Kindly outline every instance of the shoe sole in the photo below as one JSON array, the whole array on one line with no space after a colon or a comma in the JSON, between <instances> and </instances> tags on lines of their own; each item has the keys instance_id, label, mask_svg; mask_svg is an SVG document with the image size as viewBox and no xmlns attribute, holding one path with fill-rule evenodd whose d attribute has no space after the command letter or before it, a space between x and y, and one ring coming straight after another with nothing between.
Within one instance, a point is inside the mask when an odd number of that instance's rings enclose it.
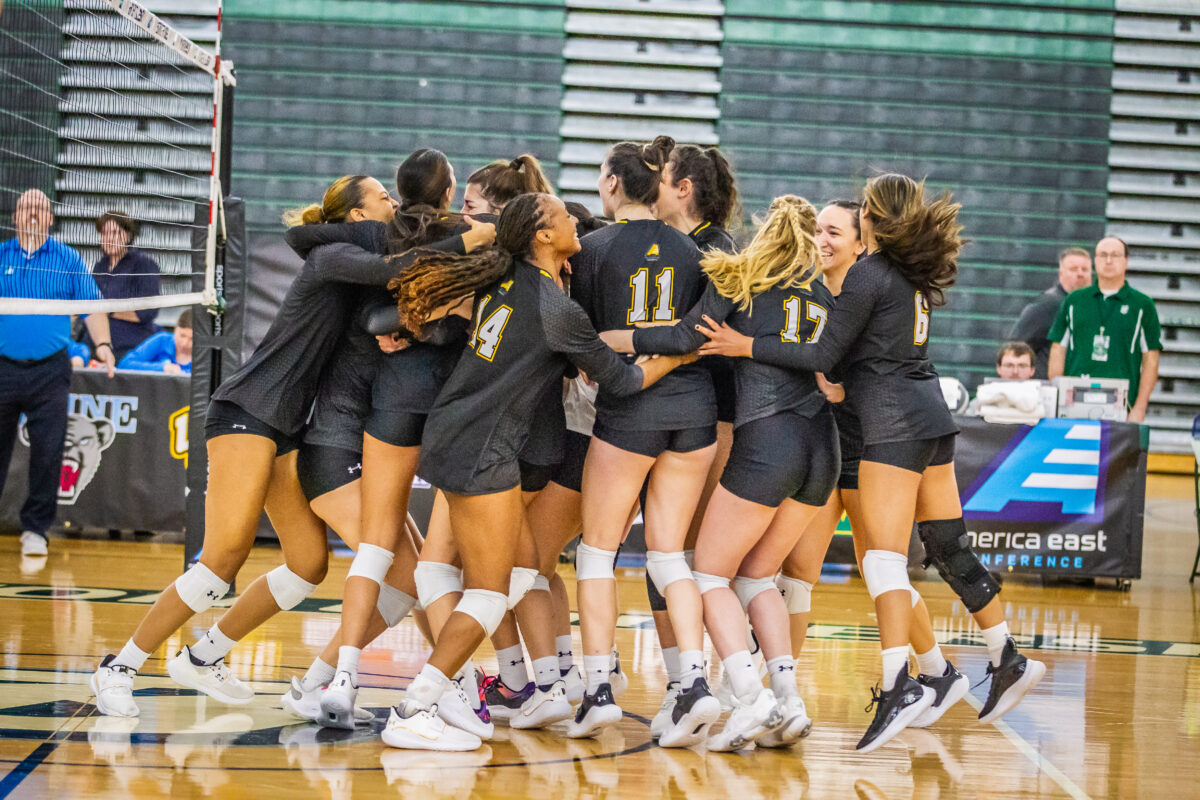
<instances>
[{"instance_id":1,"label":"shoe sole","mask_svg":"<svg viewBox=\"0 0 1200 800\"><path fill-rule=\"evenodd\" d=\"M510 727L519 730L524 730L541 728L557 722L571 718L573 713L570 705L567 701L562 707L555 711L549 712L543 716L535 715L517 715L510 722Z\"/></svg>"},{"instance_id":2,"label":"shoe sole","mask_svg":"<svg viewBox=\"0 0 1200 800\"><path fill-rule=\"evenodd\" d=\"M119 713L109 707L102 701L96 681L96 676L94 672L90 679L90 687L96 699L95 704L97 710L103 715L108 716L126 718L134 718L140 716L140 708L133 715Z\"/></svg>"},{"instance_id":3,"label":"shoe sole","mask_svg":"<svg viewBox=\"0 0 1200 800\"><path fill-rule=\"evenodd\" d=\"M489 713L492 719L508 722L520 714L520 708L513 709L506 706L498 705L493 705L489 703L488 707Z\"/></svg>"},{"instance_id":4,"label":"shoe sole","mask_svg":"<svg viewBox=\"0 0 1200 800\"><path fill-rule=\"evenodd\" d=\"M478 749L482 746L482 742L479 738L458 729L463 734L472 738L468 740L457 736L452 738L442 737L432 740L420 735L407 731L398 731L385 729L380 736L384 744L397 749L422 750L449 752L464 752Z\"/></svg>"},{"instance_id":5,"label":"shoe sole","mask_svg":"<svg viewBox=\"0 0 1200 800\"><path fill-rule=\"evenodd\" d=\"M651 737L655 742L660 738L663 733L671 728L671 713L674 707L672 703L671 707L664 710L660 710L652 720L650 728ZM659 722L660 715L666 721Z\"/></svg>"},{"instance_id":6,"label":"shoe sole","mask_svg":"<svg viewBox=\"0 0 1200 800\"><path fill-rule=\"evenodd\" d=\"M191 689L207 696L223 704L237 706L247 705L253 701L255 695L243 699L230 697L210 688L205 688L188 680L188 676L184 674L176 664L176 659L171 659L167 665L167 671L172 680L181 686Z\"/></svg>"},{"instance_id":7,"label":"shoe sole","mask_svg":"<svg viewBox=\"0 0 1200 800\"><path fill-rule=\"evenodd\" d=\"M937 722L949 709L966 695L970 687L970 680L965 676L961 676L954 683L943 699L941 705L933 705L917 719L906 727L913 728L923 728L928 727Z\"/></svg>"},{"instance_id":8,"label":"shoe sole","mask_svg":"<svg viewBox=\"0 0 1200 800\"><path fill-rule=\"evenodd\" d=\"M980 721L984 723L995 721L1016 707L1029 691L1033 689L1045 675L1046 667L1044 663L1028 659L1026 670L1022 676L1004 695L993 710L985 717L979 717Z\"/></svg>"},{"instance_id":9,"label":"shoe sole","mask_svg":"<svg viewBox=\"0 0 1200 800\"><path fill-rule=\"evenodd\" d=\"M711 696L699 700L690 712L679 721L662 733L658 740L659 746L669 748L675 747L680 748L690 747L699 744L707 739L710 726L717 721L721 714L720 705L716 698Z\"/></svg>"},{"instance_id":10,"label":"shoe sole","mask_svg":"<svg viewBox=\"0 0 1200 800\"><path fill-rule=\"evenodd\" d=\"M475 716L473 712L469 712L471 716L470 719L454 717L449 719L439 713L439 717L446 725L457 729L481 739L482 740L491 739L494 734L494 726L490 725L486 726Z\"/></svg>"},{"instance_id":11,"label":"shoe sole","mask_svg":"<svg viewBox=\"0 0 1200 800\"><path fill-rule=\"evenodd\" d=\"M856 752L865 754L877 749L888 742L906 728L911 721L917 718L927 710L937 696L934 690L924 686L923 698L902 711L889 727L885 728L875 740L860 748L856 748Z\"/></svg>"},{"instance_id":12,"label":"shoe sole","mask_svg":"<svg viewBox=\"0 0 1200 800\"><path fill-rule=\"evenodd\" d=\"M290 691L281 697L281 704L282 708L298 718L312 722L316 722L320 714L319 705L314 713L309 714L302 711L295 700L291 696Z\"/></svg>"},{"instance_id":13,"label":"shoe sole","mask_svg":"<svg viewBox=\"0 0 1200 800\"><path fill-rule=\"evenodd\" d=\"M811 733L813 725L812 720L806 716L796 716L785 721L783 725L755 740L757 746L771 748L784 748L789 747L801 739L807 737Z\"/></svg>"},{"instance_id":14,"label":"shoe sole","mask_svg":"<svg viewBox=\"0 0 1200 800\"><path fill-rule=\"evenodd\" d=\"M623 715L621 708L615 705L610 707L605 707L590 724L587 728L578 728L572 723L567 732L568 738L593 738L605 729L619 722ZM612 711L606 710L612 707Z\"/></svg>"},{"instance_id":15,"label":"shoe sole","mask_svg":"<svg viewBox=\"0 0 1200 800\"><path fill-rule=\"evenodd\" d=\"M320 707L321 712L316 721L320 726L352 731L355 727L353 713L353 703L348 707L341 703L340 698L326 694L321 700Z\"/></svg>"}]
</instances>

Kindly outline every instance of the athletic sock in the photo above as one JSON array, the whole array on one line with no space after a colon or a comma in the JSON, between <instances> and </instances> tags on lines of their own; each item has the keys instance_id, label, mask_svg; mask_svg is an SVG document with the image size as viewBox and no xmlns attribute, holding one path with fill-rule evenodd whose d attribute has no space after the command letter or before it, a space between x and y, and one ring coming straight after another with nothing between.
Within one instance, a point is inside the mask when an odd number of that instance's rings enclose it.
<instances>
[{"instance_id":1,"label":"athletic sock","mask_svg":"<svg viewBox=\"0 0 1200 800\"><path fill-rule=\"evenodd\" d=\"M536 684L538 688L544 691L549 689L560 677L557 658L556 656L549 656L533 660L533 666Z\"/></svg>"},{"instance_id":2,"label":"athletic sock","mask_svg":"<svg viewBox=\"0 0 1200 800\"><path fill-rule=\"evenodd\" d=\"M218 624L214 624L205 635L190 648L190 652L194 660L202 664L211 665L225 656L232 648L237 643L220 631Z\"/></svg>"},{"instance_id":3,"label":"athletic sock","mask_svg":"<svg viewBox=\"0 0 1200 800\"><path fill-rule=\"evenodd\" d=\"M918 665L919 673L933 677L941 677L945 672L947 663L940 649L940 645L935 644L932 649L924 653L916 653L916 658Z\"/></svg>"},{"instance_id":4,"label":"athletic sock","mask_svg":"<svg viewBox=\"0 0 1200 800\"><path fill-rule=\"evenodd\" d=\"M348 672L357 684L359 659L361 654L361 648L343 645L339 647L339 654L336 672Z\"/></svg>"},{"instance_id":5,"label":"athletic sock","mask_svg":"<svg viewBox=\"0 0 1200 800\"><path fill-rule=\"evenodd\" d=\"M559 668L562 674L566 674L574 664L572 648L572 637L567 633L566 635L560 635L556 637L556 646Z\"/></svg>"},{"instance_id":6,"label":"athletic sock","mask_svg":"<svg viewBox=\"0 0 1200 800\"><path fill-rule=\"evenodd\" d=\"M697 679L704 676L704 660L702 650L690 650L679 652L679 664L680 668L679 677L681 688L685 690L690 689Z\"/></svg>"},{"instance_id":7,"label":"athletic sock","mask_svg":"<svg viewBox=\"0 0 1200 800\"><path fill-rule=\"evenodd\" d=\"M328 664L318 657L310 667L301 680L302 689L306 692L310 692L328 684L336 674L335 666Z\"/></svg>"},{"instance_id":8,"label":"athletic sock","mask_svg":"<svg viewBox=\"0 0 1200 800\"><path fill-rule=\"evenodd\" d=\"M730 655L722 661L727 678L734 695L744 703L751 703L763 687L758 676L751 656L748 650L743 650Z\"/></svg>"},{"instance_id":9,"label":"athletic sock","mask_svg":"<svg viewBox=\"0 0 1200 800\"><path fill-rule=\"evenodd\" d=\"M779 698L798 696L795 677L795 661L790 655L786 655L771 659L766 662L772 692Z\"/></svg>"},{"instance_id":10,"label":"athletic sock","mask_svg":"<svg viewBox=\"0 0 1200 800\"><path fill-rule=\"evenodd\" d=\"M132 637L124 646L111 663L128 667L136 671L140 670L150 655L148 652L143 651L135 645Z\"/></svg>"},{"instance_id":11,"label":"athletic sock","mask_svg":"<svg viewBox=\"0 0 1200 800\"><path fill-rule=\"evenodd\" d=\"M667 648L662 648L662 654L668 676L668 683L678 683L680 680L681 671L680 652L678 647L671 647Z\"/></svg>"},{"instance_id":12,"label":"athletic sock","mask_svg":"<svg viewBox=\"0 0 1200 800\"><path fill-rule=\"evenodd\" d=\"M586 687L588 694L593 694L601 685L609 682L611 656L607 654L595 656L584 654L583 659Z\"/></svg>"},{"instance_id":13,"label":"athletic sock","mask_svg":"<svg viewBox=\"0 0 1200 800\"><path fill-rule=\"evenodd\" d=\"M615 671L619 668L620 658L618 649L614 646L610 655L610 671Z\"/></svg>"},{"instance_id":14,"label":"athletic sock","mask_svg":"<svg viewBox=\"0 0 1200 800\"><path fill-rule=\"evenodd\" d=\"M882 689L889 692L895 685L897 677L901 669L907 669L908 659L908 646L903 646L885 649L881 651L883 673L882 682Z\"/></svg>"},{"instance_id":15,"label":"athletic sock","mask_svg":"<svg viewBox=\"0 0 1200 800\"><path fill-rule=\"evenodd\" d=\"M449 679L439 670L426 662L418 674L409 685L404 696L403 707L407 717L418 710L429 709L439 700L449 686Z\"/></svg>"},{"instance_id":16,"label":"athletic sock","mask_svg":"<svg viewBox=\"0 0 1200 800\"><path fill-rule=\"evenodd\" d=\"M981 629L990 659L993 666L998 667L1000 664L1004 648L1010 636L1006 620L987 629Z\"/></svg>"},{"instance_id":17,"label":"athletic sock","mask_svg":"<svg viewBox=\"0 0 1200 800\"><path fill-rule=\"evenodd\" d=\"M479 695L479 688L476 676L477 669L472 659L468 659L458 673L454 676L454 680L458 682L462 687L473 709L478 709L481 701Z\"/></svg>"},{"instance_id":18,"label":"athletic sock","mask_svg":"<svg viewBox=\"0 0 1200 800\"><path fill-rule=\"evenodd\" d=\"M528 683L529 677L522 646L519 644L496 651L499 668L499 675L504 684L511 689L520 690Z\"/></svg>"}]
</instances>

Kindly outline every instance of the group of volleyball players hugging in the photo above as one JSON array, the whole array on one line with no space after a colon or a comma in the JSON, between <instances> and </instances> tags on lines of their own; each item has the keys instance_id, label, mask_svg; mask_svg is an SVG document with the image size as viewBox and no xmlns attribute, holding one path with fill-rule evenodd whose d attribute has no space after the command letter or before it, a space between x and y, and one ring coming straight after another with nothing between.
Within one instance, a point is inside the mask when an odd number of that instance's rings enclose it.
<instances>
[{"instance_id":1,"label":"group of volleyball players hugging","mask_svg":"<svg viewBox=\"0 0 1200 800\"><path fill-rule=\"evenodd\" d=\"M341 627L302 678L293 677L282 706L321 725L351 729L374 718L356 704L360 650L411 613L433 651L390 714L381 739L397 749L472 750L494 734L493 717L525 730L565 721L567 737L594 737L623 717L617 699L629 684L615 647L617 551L640 508L645 523L647 583L669 682L650 731L661 747L789 747L812 730L794 675L821 563L843 509L851 520L858 563L878 616L883 672L870 700L875 714L856 749L873 751L908 726L930 726L967 692L970 682L941 654L924 601L909 582L907 553L914 521L928 558L979 624L990 658L983 722L1007 713L1044 676L1045 666L1020 654L1009 636L996 582L969 548L954 473L955 427L927 354L931 313L954 281L961 244L957 205L902 174L869 179L861 203L837 200L820 208L795 195L777 197L740 252L724 228L741 215L733 173L720 151L658 138L650 143L621 142L607 151L597 182L607 224L555 196L535 157L493 162L469 176L462 215L449 211L456 187L451 163L436 149L417 150L397 169L397 199L375 178L349 175L332 183L320 204L288 215L287 243L305 260L261 345L214 395L205 420L209 469L204 547L199 561L165 589L119 653L105 656L90 682L102 714L137 716L132 680L149 656L194 615L224 597L251 548L264 507L280 539L285 562L252 582L204 636L168 661L172 679L227 704L248 704L255 692L228 670L223 658L248 632L312 594L328 569L326 523L356 552L345 583ZM583 532L575 557L583 668L574 660L567 590L555 567L565 544ZM439 489L424 538L406 512L417 475ZM704 630L724 665L715 694L705 681ZM484 678L470 658L490 635L500 673Z\"/></svg>"}]
</instances>

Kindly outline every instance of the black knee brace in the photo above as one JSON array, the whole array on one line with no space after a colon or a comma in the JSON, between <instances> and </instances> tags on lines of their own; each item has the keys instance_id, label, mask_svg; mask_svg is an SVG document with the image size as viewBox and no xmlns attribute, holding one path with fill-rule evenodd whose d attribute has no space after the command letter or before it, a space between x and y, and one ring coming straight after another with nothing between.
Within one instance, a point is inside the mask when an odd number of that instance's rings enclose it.
<instances>
[{"instance_id":1,"label":"black knee brace","mask_svg":"<svg viewBox=\"0 0 1200 800\"><path fill-rule=\"evenodd\" d=\"M940 576L960 598L969 612L974 613L984 608L999 591L1000 587L970 548L965 523L961 517L956 519L927 521L917 523L918 534L927 553L923 565L926 569L931 564L935 566Z\"/></svg>"},{"instance_id":2,"label":"black knee brace","mask_svg":"<svg viewBox=\"0 0 1200 800\"><path fill-rule=\"evenodd\" d=\"M647 571L646 580L647 592L651 610L655 612L663 612L667 611L667 604L665 599L655 585Z\"/></svg>"}]
</instances>

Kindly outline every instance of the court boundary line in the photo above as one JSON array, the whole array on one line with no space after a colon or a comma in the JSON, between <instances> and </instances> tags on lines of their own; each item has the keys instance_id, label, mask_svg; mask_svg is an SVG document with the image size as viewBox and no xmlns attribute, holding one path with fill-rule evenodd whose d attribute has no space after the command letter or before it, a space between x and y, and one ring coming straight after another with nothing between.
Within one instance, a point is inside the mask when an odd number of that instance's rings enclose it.
<instances>
[{"instance_id":1,"label":"court boundary line","mask_svg":"<svg viewBox=\"0 0 1200 800\"><path fill-rule=\"evenodd\" d=\"M1050 778L1074 800L1092 800L1092 798L1069 777L1044 756L1004 720L1000 719L991 723L1010 743L1036 767ZM963 698L977 711L981 711L983 704L969 692Z\"/></svg>"},{"instance_id":2,"label":"court boundary line","mask_svg":"<svg viewBox=\"0 0 1200 800\"><path fill-rule=\"evenodd\" d=\"M15 767L0 778L0 800L8 797L37 769L54 753L63 742L68 741L73 731L66 730L77 717L83 705L57 728L50 733L29 755L17 762Z\"/></svg>"}]
</instances>

